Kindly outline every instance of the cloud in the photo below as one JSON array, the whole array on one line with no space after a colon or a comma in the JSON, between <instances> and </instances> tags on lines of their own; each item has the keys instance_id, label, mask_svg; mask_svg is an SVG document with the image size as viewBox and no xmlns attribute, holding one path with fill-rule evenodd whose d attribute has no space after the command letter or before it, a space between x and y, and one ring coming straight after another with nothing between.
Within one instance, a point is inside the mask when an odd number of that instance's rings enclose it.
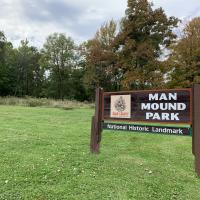
<instances>
[{"instance_id":1,"label":"cloud","mask_svg":"<svg viewBox=\"0 0 200 200\"><path fill-rule=\"evenodd\" d=\"M192 0L188 1L178 0L153 0L155 7L163 7L166 12L168 15L169 16L175 16L181 18L183 16L187 16L191 15L194 10L199 9L199 0Z\"/></svg>"},{"instance_id":2,"label":"cloud","mask_svg":"<svg viewBox=\"0 0 200 200\"><path fill-rule=\"evenodd\" d=\"M0 15L0 30L3 30L6 34L7 38L13 42L18 47L20 40L27 38L31 41L31 43L41 47L46 38L50 33L57 32L62 32L80 42L90 38L94 35L96 31L104 22L109 20L113 18L119 20L123 15L126 5L126 0L111 0L107 1L103 0L83 0L85 1L77 0L28 0L1 0L0 3L1 10Z\"/></svg>"},{"instance_id":3,"label":"cloud","mask_svg":"<svg viewBox=\"0 0 200 200\"><path fill-rule=\"evenodd\" d=\"M28 0L23 0L21 6L22 4L23 11L23 15L27 17L28 20L33 21L43 22L45 23L50 21L55 22L62 23L66 21L76 21L83 12L83 9L67 2L59 0L60 1L46 1L36 0L32 0L26 1Z\"/></svg>"},{"instance_id":4,"label":"cloud","mask_svg":"<svg viewBox=\"0 0 200 200\"><path fill-rule=\"evenodd\" d=\"M8 39L12 41L16 47L19 45L20 40L27 38L34 45L41 47L48 35L54 32L60 32L72 37L76 42L81 42L90 38L93 37L97 29L105 22L112 19L118 20L124 15L127 3L127 0L0 0L0 30L4 31ZM200 15L199 6L199 0L192 0L183 2L182 0L154 0L155 7L163 7L168 15L174 15L178 17Z\"/></svg>"}]
</instances>

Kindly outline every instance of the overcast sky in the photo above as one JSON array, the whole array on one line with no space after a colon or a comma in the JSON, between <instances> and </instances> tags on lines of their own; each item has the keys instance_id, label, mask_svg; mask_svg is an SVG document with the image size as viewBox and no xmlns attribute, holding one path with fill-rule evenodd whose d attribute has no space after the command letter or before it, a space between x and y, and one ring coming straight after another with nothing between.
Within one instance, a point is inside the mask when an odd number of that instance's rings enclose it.
<instances>
[{"instance_id":1,"label":"overcast sky","mask_svg":"<svg viewBox=\"0 0 200 200\"><path fill-rule=\"evenodd\" d=\"M123 16L127 5L127 0L0 0L0 30L3 30L8 39L13 42L15 46L18 46L20 40L27 38L34 45L41 47L47 36L54 32L60 32L72 37L75 41L79 43L92 37L93 37L97 29L105 22L111 19L118 20ZM169 17L171 15L181 18L189 18L197 16L200 16L200 0L153 0L155 7L163 7Z\"/></svg>"}]
</instances>

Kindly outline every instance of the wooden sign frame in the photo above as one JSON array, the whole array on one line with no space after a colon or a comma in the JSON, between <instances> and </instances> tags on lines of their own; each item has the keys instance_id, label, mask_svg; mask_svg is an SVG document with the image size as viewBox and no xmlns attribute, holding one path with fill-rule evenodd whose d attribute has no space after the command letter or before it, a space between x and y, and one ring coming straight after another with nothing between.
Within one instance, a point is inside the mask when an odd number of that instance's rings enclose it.
<instances>
[{"instance_id":1,"label":"wooden sign frame","mask_svg":"<svg viewBox=\"0 0 200 200\"><path fill-rule=\"evenodd\" d=\"M108 116L105 116L104 111L104 101L105 97L108 97L112 95L126 95L128 94L132 96L132 95L140 93L147 93L147 94L152 92L153 93L158 92L163 93L168 92L175 92L173 91L180 92L188 92L190 97L190 103L189 108L190 106L190 112L189 121L185 122L180 122L181 125L182 124L192 124L192 92L192 88L188 88L184 89L174 89L156 90L151 90L133 91L129 91L111 92L103 92L102 109L102 120L118 121L131 122L135 123L146 122L146 123L150 122L144 119L142 120L124 119L114 119ZM178 124L179 122L172 122L174 121L168 122L163 122L159 121L159 123L166 124ZM153 121L150 123L156 123L155 121L153 122Z\"/></svg>"},{"instance_id":2,"label":"wooden sign frame","mask_svg":"<svg viewBox=\"0 0 200 200\"><path fill-rule=\"evenodd\" d=\"M200 84L194 84L192 88L185 89L181 89L159 90L144 90L144 92L153 92L157 91L161 92L168 91L178 91L176 90L183 91L189 91L190 93L190 119L189 124L191 125L192 131L192 152L195 158L195 171L198 177L199 175L200 177ZM119 94L119 95L136 93L139 92L143 92L141 91L133 91L111 92L104 92L102 88L97 88L96 91L95 111L95 115L92 117L91 132L90 149L92 153L99 153L101 139L102 131L103 131L102 124L105 120L113 121L130 122L136 122L138 123L139 121L124 119L109 119L104 117L104 96L113 94L114 95ZM162 122L163 125L166 122ZM171 121L170 124L174 124Z\"/></svg>"}]
</instances>

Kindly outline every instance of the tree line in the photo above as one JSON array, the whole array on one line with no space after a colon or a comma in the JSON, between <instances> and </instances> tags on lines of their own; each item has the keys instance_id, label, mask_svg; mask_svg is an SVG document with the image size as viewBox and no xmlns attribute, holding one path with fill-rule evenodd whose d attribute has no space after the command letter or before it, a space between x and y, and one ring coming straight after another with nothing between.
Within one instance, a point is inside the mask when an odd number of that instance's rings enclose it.
<instances>
[{"instance_id":1,"label":"tree line","mask_svg":"<svg viewBox=\"0 0 200 200\"><path fill-rule=\"evenodd\" d=\"M94 92L96 87L102 87L107 91L131 90L165 88L191 87L192 83L200 83L200 16L191 20L181 29L177 29L182 22L174 16L168 17L162 8L154 9L152 4L145 0L128 0L127 8L124 16L119 23L112 20L102 25L96 33L94 38L77 45L73 39L61 33L54 33L48 36L41 50L29 44L28 39L21 41L19 48L14 48L11 42L7 41L5 34L0 30L0 96L25 96L42 97L60 99L75 99L81 101L94 99Z\"/></svg>"}]
</instances>

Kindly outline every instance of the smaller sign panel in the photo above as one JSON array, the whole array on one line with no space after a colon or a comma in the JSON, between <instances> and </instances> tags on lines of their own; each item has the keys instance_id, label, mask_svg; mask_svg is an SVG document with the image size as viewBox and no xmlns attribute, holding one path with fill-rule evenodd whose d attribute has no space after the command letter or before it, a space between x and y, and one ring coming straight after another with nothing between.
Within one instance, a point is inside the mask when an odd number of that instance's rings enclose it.
<instances>
[{"instance_id":1,"label":"smaller sign panel","mask_svg":"<svg viewBox=\"0 0 200 200\"><path fill-rule=\"evenodd\" d=\"M111 108L110 117L113 118L127 118L127 119L131 118L131 95L112 95L111 98L111 105L110 103Z\"/></svg>"},{"instance_id":2,"label":"smaller sign panel","mask_svg":"<svg viewBox=\"0 0 200 200\"><path fill-rule=\"evenodd\" d=\"M108 130L128 131L133 132L139 132L151 134L160 134L173 135L190 136L191 134L190 129L192 128L190 127L179 127L161 126L154 126L146 125L128 124L110 123L102 123L102 128Z\"/></svg>"}]
</instances>

